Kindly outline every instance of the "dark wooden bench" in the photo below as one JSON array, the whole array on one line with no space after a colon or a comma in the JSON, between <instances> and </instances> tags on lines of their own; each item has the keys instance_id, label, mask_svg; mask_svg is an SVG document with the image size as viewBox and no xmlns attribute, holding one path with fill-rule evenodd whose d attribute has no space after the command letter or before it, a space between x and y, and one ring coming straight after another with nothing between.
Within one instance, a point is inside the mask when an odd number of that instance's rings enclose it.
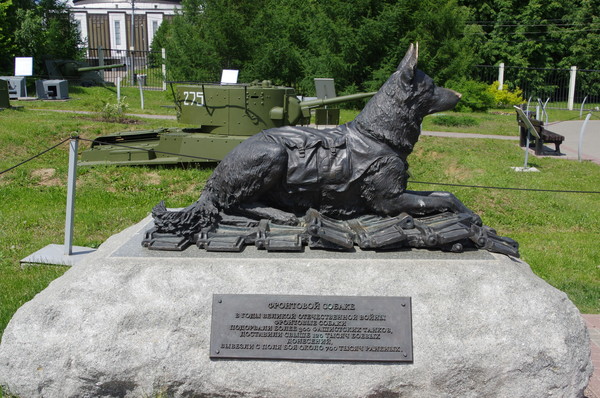
<instances>
[{"instance_id":1,"label":"dark wooden bench","mask_svg":"<svg viewBox=\"0 0 600 398\"><path fill-rule=\"evenodd\" d=\"M565 137L559 134L550 131L544 128L543 122L531 117L530 112L524 112L520 107L515 106L517 113L517 121L520 127L520 146L524 148L527 144L527 136L530 132L530 146L533 142L535 146L535 155L545 155L544 143L553 143L555 146L554 154L560 154L560 144L564 141Z\"/></svg>"}]
</instances>

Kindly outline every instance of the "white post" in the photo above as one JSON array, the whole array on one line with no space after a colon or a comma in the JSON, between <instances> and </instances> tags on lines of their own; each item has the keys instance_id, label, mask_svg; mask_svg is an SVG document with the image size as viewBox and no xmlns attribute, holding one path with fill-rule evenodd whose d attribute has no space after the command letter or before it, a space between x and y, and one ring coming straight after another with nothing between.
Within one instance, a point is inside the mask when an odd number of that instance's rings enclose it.
<instances>
[{"instance_id":1,"label":"white post","mask_svg":"<svg viewBox=\"0 0 600 398\"><path fill-rule=\"evenodd\" d=\"M143 111L144 107L144 96L143 92L142 83L141 79L138 78L138 83L140 92L141 108Z\"/></svg>"},{"instance_id":2,"label":"white post","mask_svg":"<svg viewBox=\"0 0 600 398\"><path fill-rule=\"evenodd\" d=\"M503 88L504 80L504 76L505 64L500 62L499 67L498 79L499 83L498 90L502 90Z\"/></svg>"},{"instance_id":3,"label":"white post","mask_svg":"<svg viewBox=\"0 0 600 398\"><path fill-rule=\"evenodd\" d=\"M123 78L119 77L117 79L117 101L118 105L120 102L121 94L120 96L121 80Z\"/></svg>"},{"instance_id":4,"label":"white post","mask_svg":"<svg viewBox=\"0 0 600 398\"><path fill-rule=\"evenodd\" d=\"M576 66L572 66L570 72L569 92L568 93L568 110L573 110L576 80L577 68Z\"/></svg>"},{"instance_id":5,"label":"white post","mask_svg":"<svg viewBox=\"0 0 600 398\"><path fill-rule=\"evenodd\" d=\"M70 256L72 253L73 229L74 221L74 216L75 198L77 163L78 141L78 137L72 137L70 143L67 189L67 198L66 211L65 228L64 255Z\"/></svg>"},{"instance_id":6,"label":"white post","mask_svg":"<svg viewBox=\"0 0 600 398\"><path fill-rule=\"evenodd\" d=\"M528 129L527 133L525 149L525 154L523 170L526 171L528 168L528 158L530 142L530 133Z\"/></svg>"},{"instance_id":7,"label":"white post","mask_svg":"<svg viewBox=\"0 0 600 398\"><path fill-rule=\"evenodd\" d=\"M166 78L166 52L165 48L163 48L161 49L162 57L162 66L163 86L163 91L166 91L167 89Z\"/></svg>"},{"instance_id":8,"label":"white post","mask_svg":"<svg viewBox=\"0 0 600 398\"><path fill-rule=\"evenodd\" d=\"M583 113L585 103L588 97L587 95L586 95L583 100L581 104L579 117L581 118Z\"/></svg>"},{"instance_id":9,"label":"white post","mask_svg":"<svg viewBox=\"0 0 600 398\"><path fill-rule=\"evenodd\" d=\"M578 159L580 163L582 160L582 156L583 138L586 127L587 124L592 115L592 112L589 112L581 128L579 137L578 150Z\"/></svg>"}]
</instances>

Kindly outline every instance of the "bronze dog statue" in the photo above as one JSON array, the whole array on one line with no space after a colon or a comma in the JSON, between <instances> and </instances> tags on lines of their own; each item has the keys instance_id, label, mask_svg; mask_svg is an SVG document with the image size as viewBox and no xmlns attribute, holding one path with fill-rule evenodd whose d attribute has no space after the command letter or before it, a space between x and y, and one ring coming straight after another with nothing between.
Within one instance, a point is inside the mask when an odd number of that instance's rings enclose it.
<instances>
[{"instance_id":1,"label":"bronze dog statue","mask_svg":"<svg viewBox=\"0 0 600 398\"><path fill-rule=\"evenodd\" d=\"M256 220L266 219L277 225L301 225L308 210L333 220L350 220L371 215L385 219L398 216L423 217L448 213L461 216L452 220L463 226L464 231L459 240L469 237L481 240L482 235L496 235L491 229L481 230L481 220L450 192L420 192L407 190L408 170L407 158L419 139L421 122L426 115L453 108L460 99L460 94L448 89L437 87L431 78L417 68L418 48L412 44L397 69L353 121L332 129L318 130L305 127L290 126L266 130L246 140L229 153L215 169L197 202L180 211L167 211L162 202L154 208L155 234L172 234L184 237L191 242L197 241L199 232L213 229L229 214L240 214ZM439 238L433 239L434 245L428 245L426 237L423 245L415 243L410 246L439 246ZM509 240L502 243L516 248L516 242Z\"/></svg>"}]
</instances>

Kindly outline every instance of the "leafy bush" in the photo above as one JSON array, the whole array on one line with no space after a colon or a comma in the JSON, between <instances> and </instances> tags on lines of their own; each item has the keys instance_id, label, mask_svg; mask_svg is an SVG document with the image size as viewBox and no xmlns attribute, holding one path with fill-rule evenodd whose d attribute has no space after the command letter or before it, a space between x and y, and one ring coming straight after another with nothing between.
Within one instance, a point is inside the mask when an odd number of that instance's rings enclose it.
<instances>
[{"instance_id":1,"label":"leafy bush","mask_svg":"<svg viewBox=\"0 0 600 398\"><path fill-rule=\"evenodd\" d=\"M496 81L489 86L488 90L493 96L495 100L495 106L499 108L504 108L511 107L514 105L519 105L524 102L523 93L521 89L517 87L511 91L505 83L502 90L498 89L499 85L499 81Z\"/></svg>"},{"instance_id":2,"label":"leafy bush","mask_svg":"<svg viewBox=\"0 0 600 398\"><path fill-rule=\"evenodd\" d=\"M103 101L104 105L101 111L101 115L103 120L108 121L120 121L124 119L125 112L129 107L128 103L125 102L126 97L122 97L122 98L115 103L115 104Z\"/></svg>"},{"instance_id":3,"label":"leafy bush","mask_svg":"<svg viewBox=\"0 0 600 398\"><path fill-rule=\"evenodd\" d=\"M446 82L445 86L461 93L462 97L458 104L456 105L455 110L459 112L483 112L491 108L495 105L495 99L488 89L488 85L484 83L472 80L463 79L458 81L450 81Z\"/></svg>"},{"instance_id":4,"label":"leafy bush","mask_svg":"<svg viewBox=\"0 0 600 398\"><path fill-rule=\"evenodd\" d=\"M432 123L436 125L454 127L461 127L478 126L479 122L475 118L468 116L461 116L439 115L441 116L436 116L432 118Z\"/></svg>"}]
</instances>

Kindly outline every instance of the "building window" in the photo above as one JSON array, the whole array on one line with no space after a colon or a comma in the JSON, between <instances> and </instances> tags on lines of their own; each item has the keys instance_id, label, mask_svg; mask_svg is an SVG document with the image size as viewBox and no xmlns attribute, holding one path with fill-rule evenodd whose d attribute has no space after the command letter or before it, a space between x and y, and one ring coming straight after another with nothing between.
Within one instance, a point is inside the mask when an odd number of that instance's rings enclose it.
<instances>
[{"instance_id":1,"label":"building window","mask_svg":"<svg viewBox=\"0 0 600 398\"><path fill-rule=\"evenodd\" d=\"M80 37L82 37L82 31L81 20L77 19L79 18L74 18L75 24L75 26Z\"/></svg>"},{"instance_id":2,"label":"building window","mask_svg":"<svg viewBox=\"0 0 600 398\"><path fill-rule=\"evenodd\" d=\"M154 37L154 33L155 35L158 29L158 22L157 20L153 20L152 23L152 32Z\"/></svg>"},{"instance_id":3,"label":"building window","mask_svg":"<svg viewBox=\"0 0 600 398\"><path fill-rule=\"evenodd\" d=\"M115 38L115 42L116 46L120 46L121 44L121 38L120 21L116 20L114 22Z\"/></svg>"}]
</instances>

